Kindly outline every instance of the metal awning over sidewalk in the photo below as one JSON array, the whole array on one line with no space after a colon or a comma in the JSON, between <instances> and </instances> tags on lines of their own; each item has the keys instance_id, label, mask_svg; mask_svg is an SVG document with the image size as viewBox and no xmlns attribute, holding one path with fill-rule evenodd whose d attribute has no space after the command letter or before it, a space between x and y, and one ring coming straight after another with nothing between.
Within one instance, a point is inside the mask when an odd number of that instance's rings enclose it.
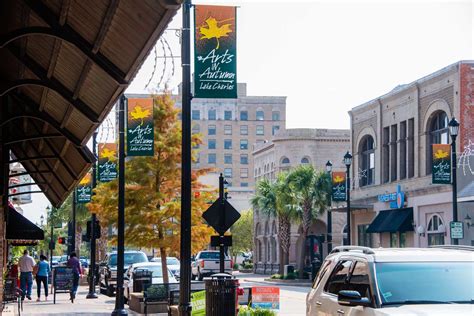
<instances>
[{"instance_id":1,"label":"metal awning over sidewalk","mask_svg":"<svg viewBox=\"0 0 474 316\"><path fill-rule=\"evenodd\" d=\"M380 211L372 222L367 229L366 233L400 232L413 231L413 208L409 207L410 208L395 209Z\"/></svg>"},{"instance_id":2,"label":"metal awning over sidewalk","mask_svg":"<svg viewBox=\"0 0 474 316\"><path fill-rule=\"evenodd\" d=\"M79 1L61 0L42 1L38 0L2 0L0 4L0 110L1 141L14 155L12 162L20 162L54 206L58 207L90 168L95 158L86 146L93 132L109 113L116 101L128 86L149 53L181 5L182 0L147 0L135 1L103 0L83 0ZM4 154L1 159L6 163Z\"/></svg>"},{"instance_id":3,"label":"metal awning over sidewalk","mask_svg":"<svg viewBox=\"0 0 474 316\"><path fill-rule=\"evenodd\" d=\"M44 234L43 230L30 221L17 211L10 205L8 211L9 224L6 228L6 239L9 240L35 241L44 239Z\"/></svg>"}]
</instances>

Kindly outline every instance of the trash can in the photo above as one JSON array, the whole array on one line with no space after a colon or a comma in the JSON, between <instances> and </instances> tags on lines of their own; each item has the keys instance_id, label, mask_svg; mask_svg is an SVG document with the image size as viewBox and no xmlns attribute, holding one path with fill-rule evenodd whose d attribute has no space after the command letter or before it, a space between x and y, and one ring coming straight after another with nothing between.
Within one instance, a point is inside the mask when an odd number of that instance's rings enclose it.
<instances>
[{"instance_id":1,"label":"trash can","mask_svg":"<svg viewBox=\"0 0 474 316\"><path fill-rule=\"evenodd\" d=\"M148 270L144 269L138 269L133 272L133 292L142 292L149 285L151 285L152 281L152 272Z\"/></svg>"},{"instance_id":2,"label":"trash can","mask_svg":"<svg viewBox=\"0 0 474 316\"><path fill-rule=\"evenodd\" d=\"M205 279L206 301L206 316L220 316L224 315L229 316L233 316L237 315L237 290L239 283L237 279L231 275L225 273L213 274L210 278Z\"/></svg>"}]
</instances>

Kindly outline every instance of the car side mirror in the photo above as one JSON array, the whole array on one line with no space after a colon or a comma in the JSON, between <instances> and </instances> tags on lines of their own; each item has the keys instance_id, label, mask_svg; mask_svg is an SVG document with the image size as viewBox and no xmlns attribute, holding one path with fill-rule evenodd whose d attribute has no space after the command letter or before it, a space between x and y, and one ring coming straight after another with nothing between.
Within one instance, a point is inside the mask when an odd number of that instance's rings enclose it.
<instances>
[{"instance_id":1,"label":"car side mirror","mask_svg":"<svg viewBox=\"0 0 474 316\"><path fill-rule=\"evenodd\" d=\"M362 297L360 293L357 291L346 290L342 290L338 292L338 302L340 305L349 306L362 306L366 307L371 305L371 303L370 299L366 297Z\"/></svg>"}]
</instances>

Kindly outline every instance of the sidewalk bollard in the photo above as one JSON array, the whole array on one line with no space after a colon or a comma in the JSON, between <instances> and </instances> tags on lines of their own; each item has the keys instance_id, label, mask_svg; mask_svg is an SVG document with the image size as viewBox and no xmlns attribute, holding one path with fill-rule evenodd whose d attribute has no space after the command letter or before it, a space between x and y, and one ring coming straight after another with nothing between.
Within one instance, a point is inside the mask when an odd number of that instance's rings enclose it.
<instances>
[{"instance_id":1,"label":"sidewalk bollard","mask_svg":"<svg viewBox=\"0 0 474 316\"><path fill-rule=\"evenodd\" d=\"M239 283L237 279L231 275L224 273L211 275L211 278L205 279L206 299L206 316L220 316L224 315L229 316L233 316L237 315L237 290Z\"/></svg>"}]
</instances>

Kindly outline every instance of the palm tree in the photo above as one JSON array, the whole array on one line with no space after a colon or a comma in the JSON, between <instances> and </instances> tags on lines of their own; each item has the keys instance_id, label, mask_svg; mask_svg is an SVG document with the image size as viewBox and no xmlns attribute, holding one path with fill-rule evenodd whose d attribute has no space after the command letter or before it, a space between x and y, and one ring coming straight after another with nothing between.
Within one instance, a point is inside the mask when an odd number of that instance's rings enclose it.
<instances>
[{"instance_id":1,"label":"palm tree","mask_svg":"<svg viewBox=\"0 0 474 316\"><path fill-rule=\"evenodd\" d=\"M286 173L280 173L275 181L273 182L267 179L263 179L257 183L256 192L255 196L251 199L251 203L254 209L258 210L269 216L277 217L278 221L278 230L277 235L280 247L280 253L279 260L280 264L278 273L283 274L283 269L284 265L289 263L290 236L291 222L295 220L296 214L294 207L295 204L291 193L286 186Z\"/></svg>"},{"instance_id":2,"label":"palm tree","mask_svg":"<svg viewBox=\"0 0 474 316\"><path fill-rule=\"evenodd\" d=\"M303 238L302 247L298 264L299 268L299 278L303 277L304 260L306 255L306 240L312 221L325 211L328 203L327 198L328 186L330 182L327 173L318 171L311 165L301 165L291 171L288 175L286 184L294 194L296 203L295 208L297 209L302 225L302 234Z\"/></svg>"}]
</instances>

